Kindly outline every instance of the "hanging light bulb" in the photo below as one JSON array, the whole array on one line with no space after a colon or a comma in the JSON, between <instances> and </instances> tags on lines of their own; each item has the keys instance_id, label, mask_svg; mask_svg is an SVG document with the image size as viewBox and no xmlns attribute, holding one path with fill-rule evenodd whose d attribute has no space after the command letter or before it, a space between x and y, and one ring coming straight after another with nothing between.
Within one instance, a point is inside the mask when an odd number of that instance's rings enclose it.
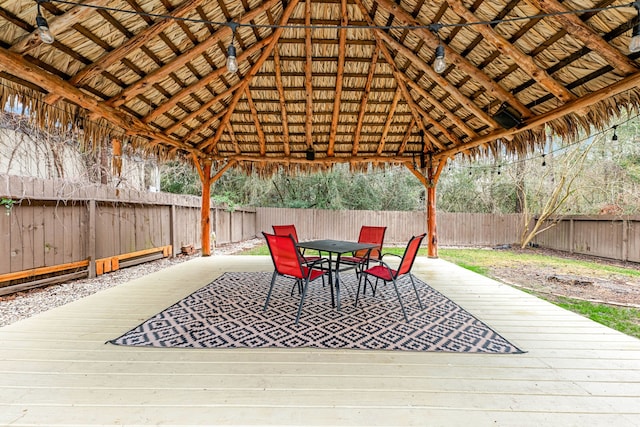
<instances>
[{"instance_id":1,"label":"hanging light bulb","mask_svg":"<svg viewBox=\"0 0 640 427\"><path fill-rule=\"evenodd\" d=\"M234 45L234 41L236 29L238 24L234 23L229 23L232 30L232 37L231 42L227 49L227 58L226 65L229 72L234 73L238 72L238 66L236 54L236 49Z\"/></svg>"},{"instance_id":2,"label":"hanging light bulb","mask_svg":"<svg viewBox=\"0 0 640 427\"><path fill-rule=\"evenodd\" d=\"M640 52L640 1L636 1L632 4L636 9L638 16L635 24L632 31L632 36L629 45L629 49L630 53Z\"/></svg>"},{"instance_id":3,"label":"hanging light bulb","mask_svg":"<svg viewBox=\"0 0 640 427\"><path fill-rule=\"evenodd\" d=\"M55 39L49 28L48 24L46 20L43 16L41 12L41 2L44 0L39 0L37 4L36 26L38 30L39 36L42 42L46 44L52 44L55 40Z\"/></svg>"},{"instance_id":4,"label":"hanging light bulb","mask_svg":"<svg viewBox=\"0 0 640 427\"><path fill-rule=\"evenodd\" d=\"M617 126L613 126L613 131L614 131L611 139L612 141L616 141L618 140L617 131Z\"/></svg>"},{"instance_id":5,"label":"hanging light bulb","mask_svg":"<svg viewBox=\"0 0 640 427\"><path fill-rule=\"evenodd\" d=\"M546 162L545 158L546 154L544 153L543 152L542 157L543 160L541 165L544 167L546 166Z\"/></svg>"},{"instance_id":6,"label":"hanging light bulb","mask_svg":"<svg viewBox=\"0 0 640 427\"><path fill-rule=\"evenodd\" d=\"M232 73L236 73L238 70L238 65L236 55L236 50L235 46L232 44L228 46L227 55L227 59L226 64L228 71Z\"/></svg>"},{"instance_id":7,"label":"hanging light bulb","mask_svg":"<svg viewBox=\"0 0 640 427\"><path fill-rule=\"evenodd\" d=\"M436 47L435 54L435 58L433 67L435 72L439 74L443 73L445 71L447 64L446 64L444 47L441 43Z\"/></svg>"}]
</instances>

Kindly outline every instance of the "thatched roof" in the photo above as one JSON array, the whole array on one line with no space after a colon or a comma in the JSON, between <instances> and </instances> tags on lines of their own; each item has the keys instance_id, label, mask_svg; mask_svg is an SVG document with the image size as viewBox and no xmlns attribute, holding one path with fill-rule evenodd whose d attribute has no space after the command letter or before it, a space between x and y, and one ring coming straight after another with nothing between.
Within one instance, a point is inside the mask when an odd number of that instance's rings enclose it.
<instances>
[{"instance_id":1,"label":"thatched roof","mask_svg":"<svg viewBox=\"0 0 640 427\"><path fill-rule=\"evenodd\" d=\"M41 3L41 9L55 37L54 44L42 44L35 27L37 4L34 0L0 0L0 90L2 103L11 98L26 103L41 122L81 126L91 142L104 137L124 139L151 152L232 162L247 170L327 166L336 162L350 162L354 168L391 163L415 163L421 157L438 162L458 155L477 156L497 150L525 153L542 143L549 129L566 138L592 126L600 129L625 108L636 109L639 104L637 84L640 80L638 53L629 54L628 44L638 15L634 6L619 1L495 0L380 1L364 0L216 0L85 0L83 5L56 1ZM237 51L239 70L235 74L228 71L225 63L234 28L233 43ZM442 43L448 68L440 75L433 70L434 51ZM515 126L507 129L499 120L502 107L507 105ZM309 148L315 151L315 161L305 160Z\"/></svg>"}]
</instances>

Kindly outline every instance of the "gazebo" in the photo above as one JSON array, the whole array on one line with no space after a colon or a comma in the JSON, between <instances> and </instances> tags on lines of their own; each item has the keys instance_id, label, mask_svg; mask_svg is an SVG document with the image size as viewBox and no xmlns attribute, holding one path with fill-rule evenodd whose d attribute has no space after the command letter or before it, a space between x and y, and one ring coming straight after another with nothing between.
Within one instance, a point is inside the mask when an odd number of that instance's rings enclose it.
<instances>
[{"instance_id":1,"label":"gazebo","mask_svg":"<svg viewBox=\"0 0 640 427\"><path fill-rule=\"evenodd\" d=\"M0 0L0 101L23 104L41 126L82 127L85 144L110 144L116 157L129 145L164 158L180 158L194 162L202 180L202 247L208 256L210 184L232 167L267 175L281 168L293 173L321 170L342 162L359 171L393 164L406 166L427 188L429 254L436 257L435 188L445 163L456 156L476 158L502 152L523 154L540 148L550 133L569 139L592 128L601 129L622 110L638 108L640 32L640 2L560 2L555 0L485 1L299 0L214 1L192 0Z\"/></svg>"}]
</instances>

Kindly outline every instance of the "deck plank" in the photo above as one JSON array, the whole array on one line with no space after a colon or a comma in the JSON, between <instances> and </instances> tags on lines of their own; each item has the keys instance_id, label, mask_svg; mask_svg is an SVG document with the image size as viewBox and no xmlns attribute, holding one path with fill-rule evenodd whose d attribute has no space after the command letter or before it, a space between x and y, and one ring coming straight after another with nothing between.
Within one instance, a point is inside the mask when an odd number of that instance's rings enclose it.
<instances>
[{"instance_id":1,"label":"deck plank","mask_svg":"<svg viewBox=\"0 0 640 427\"><path fill-rule=\"evenodd\" d=\"M0 329L0 425L99 425L110 424L225 425L267 424L346 425L470 425L517 425L521 426L560 425L599 426L615 422L616 427L640 426L640 341L617 332L510 287L437 259L418 258L414 267L416 275L486 323L527 353L514 355L345 350L291 349L169 349L122 347L105 343L203 286L225 271L272 271L269 257L216 256L188 261L85 298Z\"/></svg>"}]
</instances>

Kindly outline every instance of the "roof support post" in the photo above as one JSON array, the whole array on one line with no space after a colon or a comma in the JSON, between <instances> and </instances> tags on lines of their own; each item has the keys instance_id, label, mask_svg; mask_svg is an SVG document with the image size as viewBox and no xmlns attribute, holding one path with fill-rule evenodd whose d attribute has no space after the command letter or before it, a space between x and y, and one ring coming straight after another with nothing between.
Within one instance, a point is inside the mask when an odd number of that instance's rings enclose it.
<instances>
[{"instance_id":1,"label":"roof support post","mask_svg":"<svg viewBox=\"0 0 640 427\"><path fill-rule=\"evenodd\" d=\"M411 163L405 163L405 166L422 182L426 189L427 231L428 257L433 258L438 258L438 246L436 220L436 186L440 175L446 163L446 159L441 160L434 165L432 156L430 154L426 167L426 178L422 171L418 169L416 165Z\"/></svg>"},{"instance_id":2,"label":"roof support post","mask_svg":"<svg viewBox=\"0 0 640 427\"><path fill-rule=\"evenodd\" d=\"M198 168L200 175L202 187L201 210L201 252L202 256L211 256L211 243L210 239L211 233L211 217L210 213L211 203L211 195L210 193L212 180L211 175L212 161L209 159L203 159L202 164L198 163Z\"/></svg>"}]
</instances>

